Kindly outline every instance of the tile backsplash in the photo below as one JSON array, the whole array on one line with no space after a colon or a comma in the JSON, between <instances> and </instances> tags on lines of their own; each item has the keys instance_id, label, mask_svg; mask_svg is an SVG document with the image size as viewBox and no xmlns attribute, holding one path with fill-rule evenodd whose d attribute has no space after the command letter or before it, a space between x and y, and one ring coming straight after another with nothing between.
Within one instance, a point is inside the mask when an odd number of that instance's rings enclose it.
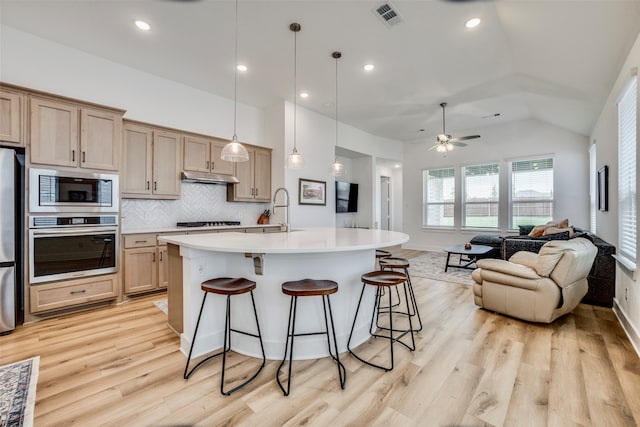
<instances>
[{"instance_id":1,"label":"tile backsplash","mask_svg":"<svg viewBox=\"0 0 640 427\"><path fill-rule=\"evenodd\" d=\"M123 228L166 227L174 227L177 222L190 221L209 221L218 220L241 221L242 225L255 225L259 216L265 209L271 209L271 203L258 203L226 202L226 186L195 183L182 183L182 198L178 200L123 199L121 205L121 223Z\"/></svg>"}]
</instances>

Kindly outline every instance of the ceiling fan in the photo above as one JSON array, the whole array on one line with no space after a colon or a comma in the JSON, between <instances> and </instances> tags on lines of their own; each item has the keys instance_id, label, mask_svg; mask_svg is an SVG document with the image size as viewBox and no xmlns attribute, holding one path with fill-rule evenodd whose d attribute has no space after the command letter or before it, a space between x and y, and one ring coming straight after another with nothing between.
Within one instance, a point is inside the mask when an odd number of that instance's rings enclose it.
<instances>
[{"instance_id":1,"label":"ceiling fan","mask_svg":"<svg viewBox=\"0 0 640 427\"><path fill-rule=\"evenodd\" d=\"M461 141L473 139L480 138L480 135L472 135L459 137L455 137L455 138L450 135L446 134L445 119L445 108L447 104L444 102L440 104L442 111L442 118L443 126L442 133L437 135L437 139L435 145L428 150L435 150L441 153L445 153L452 150L454 146L463 147L468 145Z\"/></svg>"}]
</instances>

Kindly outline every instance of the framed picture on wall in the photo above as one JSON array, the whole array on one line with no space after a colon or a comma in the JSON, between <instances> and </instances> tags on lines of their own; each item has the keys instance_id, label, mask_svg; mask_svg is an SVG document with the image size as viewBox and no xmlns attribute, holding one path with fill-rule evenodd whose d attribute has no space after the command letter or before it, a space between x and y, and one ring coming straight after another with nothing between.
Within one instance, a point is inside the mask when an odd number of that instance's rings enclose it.
<instances>
[{"instance_id":1,"label":"framed picture on wall","mask_svg":"<svg viewBox=\"0 0 640 427\"><path fill-rule=\"evenodd\" d=\"M315 205L326 206L326 181L321 181L299 178L299 205Z\"/></svg>"},{"instance_id":2,"label":"framed picture on wall","mask_svg":"<svg viewBox=\"0 0 640 427\"><path fill-rule=\"evenodd\" d=\"M598 209L603 212L608 211L608 166L605 165L598 170L597 177L597 195Z\"/></svg>"}]
</instances>

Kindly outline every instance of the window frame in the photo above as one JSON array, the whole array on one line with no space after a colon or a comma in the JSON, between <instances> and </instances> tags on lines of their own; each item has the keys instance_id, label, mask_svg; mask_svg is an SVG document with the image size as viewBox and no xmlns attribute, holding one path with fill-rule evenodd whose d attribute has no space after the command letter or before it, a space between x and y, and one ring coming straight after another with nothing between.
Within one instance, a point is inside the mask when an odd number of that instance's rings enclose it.
<instances>
[{"instance_id":1,"label":"window frame","mask_svg":"<svg viewBox=\"0 0 640 427\"><path fill-rule=\"evenodd\" d=\"M513 190L514 190L513 173L513 164L518 162L535 161L542 161L551 160L552 164L552 187L551 191L552 195L552 199L534 199L526 202L536 203L541 202L551 202L551 219L555 218L556 203L555 202L556 186L555 173L556 161L554 155L540 155L536 156L529 156L521 158L512 159L507 162L508 186L508 228L511 230L518 230L518 225L514 224L514 217L513 213L514 209ZM540 224L526 224L529 225L542 225Z\"/></svg>"}]
</instances>

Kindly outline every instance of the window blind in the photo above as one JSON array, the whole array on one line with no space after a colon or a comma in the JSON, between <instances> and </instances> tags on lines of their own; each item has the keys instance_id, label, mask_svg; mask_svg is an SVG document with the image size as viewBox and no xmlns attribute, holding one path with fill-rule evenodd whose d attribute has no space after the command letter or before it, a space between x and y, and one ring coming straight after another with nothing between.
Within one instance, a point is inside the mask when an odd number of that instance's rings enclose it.
<instances>
[{"instance_id":1,"label":"window blind","mask_svg":"<svg viewBox=\"0 0 640 427\"><path fill-rule=\"evenodd\" d=\"M511 188L510 195L511 199L510 210L510 228L514 228L520 225L536 225L543 224L553 219L554 193L554 177L553 158L540 158L514 161L510 163L511 173Z\"/></svg>"},{"instance_id":2,"label":"window blind","mask_svg":"<svg viewBox=\"0 0 640 427\"><path fill-rule=\"evenodd\" d=\"M499 224L499 216L498 212L499 204L499 163L493 163L487 164L467 166L463 168L463 174L464 178L463 183L464 188L463 207L463 226L467 227L488 228L497 228Z\"/></svg>"},{"instance_id":3,"label":"window blind","mask_svg":"<svg viewBox=\"0 0 640 427\"><path fill-rule=\"evenodd\" d=\"M453 227L454 223L455 181L455 177L454 168L439 169L423 171L423 226L436 226Z\"/></svg>"},{"instance_id":4,"label":"window blind","mask_svg":"<svg viewBox=\"0 0 640 427\"><path fill-rule=\"evenodd\" d=\"M618 169L619 245L620 254L635 263L636 257L637 223L636 189L636 160L637 80L635 75L623 92L618 102Z\"/></svg>"}]
</instances>

